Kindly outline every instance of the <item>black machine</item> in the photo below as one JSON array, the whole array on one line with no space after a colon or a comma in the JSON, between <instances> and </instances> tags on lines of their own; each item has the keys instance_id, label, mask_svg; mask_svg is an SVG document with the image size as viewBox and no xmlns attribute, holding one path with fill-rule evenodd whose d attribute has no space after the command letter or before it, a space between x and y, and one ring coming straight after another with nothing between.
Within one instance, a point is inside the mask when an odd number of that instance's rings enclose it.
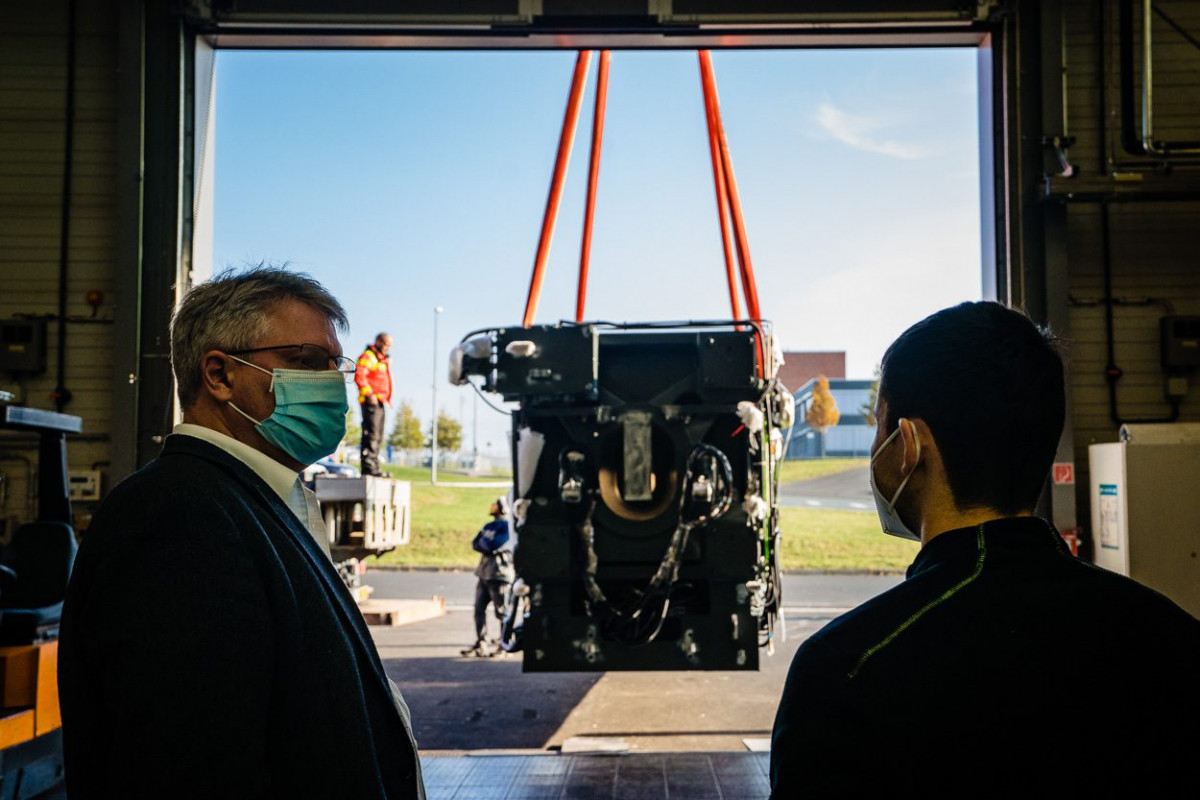
<instances>
[{"instance_id":1,"label":"black machine","mask_svg":"<svg viewBox=\"0 0 1200 800\"><path fill-rule=\"evenodd\" d=\"M525 671L668 670L757 670L760 647L772 647L781 600L777 552L779 529L775 503L775 462L782 450L779 429L790 424L794 410L790 393L775 380L776 362L769 333L761 322L630 323L586 323L485 330L468 334L452 356L451 381L462 384L475 375L484 389L521 404L513 414L514 516L518 535L516 621L505 627L506 647L523 650Z\"/></svg>"}]
</instances>

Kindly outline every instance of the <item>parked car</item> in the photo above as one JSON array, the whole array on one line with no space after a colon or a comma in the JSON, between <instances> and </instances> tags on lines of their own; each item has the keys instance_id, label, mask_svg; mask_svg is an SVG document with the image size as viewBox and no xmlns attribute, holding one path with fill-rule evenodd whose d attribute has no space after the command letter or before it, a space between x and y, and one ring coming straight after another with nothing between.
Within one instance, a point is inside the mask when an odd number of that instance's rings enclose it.
<instances>
[{"instance_id":1,"label":"parked car","mask_svg":"<svg viewBox=\"0 0 1200 800\"><path fill-rule=\"evenodd\" d=\"M311 489L314 485L316 474L327 474L348 477L360 477L360 470L351 464L336 461L331 458L327 457L307 467L301 474L302 482Z\"/></svg>"}]
</instances>

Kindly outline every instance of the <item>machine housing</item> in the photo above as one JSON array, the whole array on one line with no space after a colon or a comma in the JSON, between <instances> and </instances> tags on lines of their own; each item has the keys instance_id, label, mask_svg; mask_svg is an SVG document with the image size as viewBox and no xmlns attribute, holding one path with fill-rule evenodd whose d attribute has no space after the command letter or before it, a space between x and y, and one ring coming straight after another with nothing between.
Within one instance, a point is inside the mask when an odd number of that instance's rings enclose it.
<instances>
[{"instance_id":1,"label":"machine housing","mask_svg":"<svg viewBox=\"0 0 1200 800\"><path fill-rule=\"evenodd\" d=\"M464 343L476 357L454 358L462 371L451 380L481 375L484 388L521 404L513 415L515 524L518 535L515 565L528 597L520 633L525 671L598 670L757 670L760 645L769 644L779 598L771 437L776 401L767 335L759 325L729 323L634 326L567 325L498 329L484 333L490 348Z\"/></svg>"}]
</instances>

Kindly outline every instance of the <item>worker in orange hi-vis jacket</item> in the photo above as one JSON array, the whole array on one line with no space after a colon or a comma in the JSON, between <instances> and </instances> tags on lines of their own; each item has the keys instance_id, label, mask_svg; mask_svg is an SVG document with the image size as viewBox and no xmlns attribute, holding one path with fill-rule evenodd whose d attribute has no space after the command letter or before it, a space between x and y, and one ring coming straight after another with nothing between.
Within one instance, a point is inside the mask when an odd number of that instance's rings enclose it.
<instances>
[{"instance_id":1,"label":"worker in orange hi-vis jacket","mask_svg":"<svg viewBox=\"0 0 1200 800\"><path fill-rule=\"evenodd\" d=\"M389 334L381 332L359 357L356 364L355 381L359 391L359 399L362 416L361 468L363 475L383 476L379 466L379 456L385 422L385 408L391 404L392 382L388 354L392 340Z\"/></svg>"}]
</instances>

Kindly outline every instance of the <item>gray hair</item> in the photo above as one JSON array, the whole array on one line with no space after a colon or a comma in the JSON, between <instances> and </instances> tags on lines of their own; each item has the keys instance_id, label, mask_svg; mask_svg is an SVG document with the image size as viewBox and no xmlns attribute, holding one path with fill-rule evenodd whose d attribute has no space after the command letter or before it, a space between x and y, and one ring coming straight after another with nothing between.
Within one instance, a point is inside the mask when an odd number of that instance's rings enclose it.
<instances>
[{"instance_id":1,"label":"gray hair","mask_svg":"<svg viewBox=\"0 0 1200 800\"><path fill-rule=\"evenodd\" d=\"M212 349L231 350L249 349L257 345L267 335L271 308L281 301L298 300L321 312L343 333L348 330L348 318L342 306L322 285L306 273L289 272L285 267L262 263L244 270L228 269L188 291L172 318L170 327L171 359L181 406L187 409L201 393L204 354Z\"/></svg>"}]
</instances>

